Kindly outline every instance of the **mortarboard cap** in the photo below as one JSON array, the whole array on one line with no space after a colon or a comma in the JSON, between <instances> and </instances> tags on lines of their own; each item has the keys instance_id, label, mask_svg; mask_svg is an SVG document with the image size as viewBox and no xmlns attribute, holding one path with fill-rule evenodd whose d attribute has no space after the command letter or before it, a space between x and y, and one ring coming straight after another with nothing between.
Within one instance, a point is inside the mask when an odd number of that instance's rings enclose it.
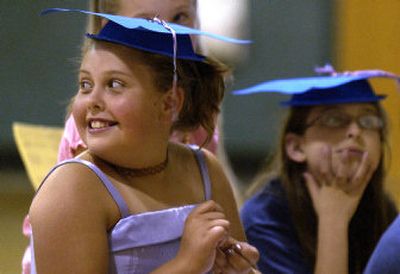
<instances>
[{"instance_id":1,"label":"mortarboard cap","mask_svg":"<svg viewBox=\"0 0 400 274\"><path fill-rule=\"evenodd\" d=\"M337 73L331 76L323 76L300 78L294 78L275 80L264 82L251 87L232 92L237 95L242 95L267 92L276 92L291 95L290 99L280 103L285 106L306 106L366 102L375 102L387 97L384 95L377 95L369 84L368 79L376 77L393 78L400 81L400 77L391 73L378 70L370 70L366 71L361 71L341 73Z\"/></svg>"},{"instance_id":2,"label":"mortarboard cap","mask_svg":"<svg viewBox=\"0 0 400 274\"><path fill-rule=\"evenodd\" d=\"M186 59L198 61L202 61L205 57L194 52L193 46L189 35L204 35L227 42L243 44L250 43L250 41L236 39L214 34L171 23L166 23L158 19L152 20L100 13L93 12L77 9L50 8L45 10L41 13L43 15L56 12L76 12L98 16L110 20L101 30L98 34L87 34L88 37L97 40L106 41L138 49L172 57L179 59Z\"/></svg>"},{"instance_id":3,"label":"mortarboard cap","mask_svg":"<svg viewBox=\"0 0 400 274\"><path fill-rule=\"evenodd\" d=\"M144 29L140 27L139 28L131 29L126 28L112 21L108 21L98 34L86 34L86 36L92 39L114 43L137 49L159 54L173 57L173 36L169 33L160 33ZM197 61L203 61L205 57L194 52L190 36L185 34L177 34L176 37L177 44L176 59L185 59Z\"/></svg>"}]
</instances>

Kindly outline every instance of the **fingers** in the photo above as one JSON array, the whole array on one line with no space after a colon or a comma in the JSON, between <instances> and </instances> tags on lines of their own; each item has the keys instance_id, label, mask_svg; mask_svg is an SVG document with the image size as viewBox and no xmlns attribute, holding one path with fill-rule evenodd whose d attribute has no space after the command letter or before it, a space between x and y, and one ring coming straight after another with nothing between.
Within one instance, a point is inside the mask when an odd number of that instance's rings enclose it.
<instances>
[{"instance_id":1,"label":"fingers","mask_svg":"<svg viewBox=\"0 0 400 274\"><path fill-rule=\"evenodd\" d=\"M257 249L247 243L243 242L239 242L232 238L229 238L225 243L218 248L219 250L218 255L219 257L216 261L216 269L223 270L223 273L228 273L232 272L237 273L247 273L252 268L257 269L256 264L259 258L259 253Z\"/></svg>"},{"instance_id":2,"label":"fingers","mask_svg":"<svg viewBox=\"0 0 400 274\"><path fill-rule=\"evenodd\" d=\"M368 152L364 152L363 156L362 157L360 165L351 179L352 183L352 187L348 190L351 192L354 191L362 193L365 189L367 185L367 183L370 179L374 171L374 170L371 166L370 161L368 157Z\"/></svg>"},{"instance_id":3,"label":"fingers","mask_svg":"<svg viewBox=\"0 0 400 274\"><path fill-rule=\"evenodd\" d=\"M227 232L229 231L230 223L226 218L226 217L221 206L214 201L210 200L203 203L196 207L189 216L189 220L197 218L196 219L206 225L206 229L212 229L215 227L219 227L223 229ZM219 235L219 228L216 228L214 232Z\"/></svg>"},{"instance_id":4,"label":"fingers","mask_svg":"<svg viewBox=\"0 0 400 274\"><path fill-rule=\"evenodd\" d=\"M221 212L223 212L223 210L221 206L215 202L211 200L209 200L207 201L202 203L196 207L193 211L195 213L199 213L199 214L212 211Z\"/></svg>"},{"instance_id":5,"label":"fingers","mask_svg":"<svg viewBox=\"0 0 400 274\"><path fill-rule=\"evenodd\" d=\"M208 241L211 243L215 243L211 246L214 248L217 248L220 243L224 241L228 236L228 229L224 226L219 225L215 225L210 227L207 234L205 235L204 236L203 240Z\"/></svg>"},{"instance_id":6,"label":"fingers","mask_svg":"<svg viewBox=\"0 0 400 274\"><path fill-rule=\"evenodd\" d=\"M334 173L332 169L332 151L331 147L327 146L322 147L321 156L321 161L319 161L319 167L317 170L317 174L316 174L318 179L317 182L321 185L331 185L334 177Z\"/></svg>"},{"instance_id":7,"label":"fingers","mask_svg":"<svg viewBox=\"0 0 400 274\"><path fill-rule=\"evenodd\" d=\"M240 257L248 264L244 264L244 267L248 268L248 266L249 266L256 269L257 268L256 264L259 258L259 253L257 249L249 244L244 242L239 242L241 243L236 243L233 248L236 254L240 255Z\"/></svg>"},{"instance_id":8,"label":"fingers","mask_svg":"<svg viewBox=\"0 0 400 274\"><path fill-rule=\"evenodd\" d=\"M230 222L226 219L222 209L218 204L212 201L208 201L200 204L195 208L192 211L186 219L178 255L181 260L185 261L193 256L192 254L196 254L196 261L200 269L209 271L212 266L213 266L217 251L217 246L228 237Z\"/></svg>"},{"instance_id":9,"label":"fingers","mask_svg":"<svg viewBox=\"0 0 400 274\"><path fill-rule=\"evenodd\" d=\"M303 176L305 180L306 186L310 195L313 202L318 195L319 189L319 187L312 174L308 172L304 172L303 175Z\"/></svg>"},{"instance_id":10,"label":"fingers","mask_svg":"<svg viewBox=\"0 0 400 274\"><path fill-rule=\"evenodd\" d=\"M325 185L329 186L333 184L335 180L335 172L333 171L332 164L332 148L328 146L324 146L321 150L320 154L321 158L316 164L316 166L312 171L315 183L319 186L321 186Z\"/></svg>"},{"instance_id":11,"label":"fingers","mask_svg":"<svg viewBox=\"0 0 400 274\"><path fill-rule=\"evenodd\" d=\"M187 219L185 225L184 232L181 243L182 255L192 253L203 254L205 265L212 266L213 273L248 273L255 265L259 257L257 249L246 243L239 242L228 236L229 232L230 222L226 219L222 209L218 204L212 201L207 201L197 206L191 213Z\"/></svg>"},{"instance_id":12,"label":"fingers","mask_svg":"<svg viewBox=\"0 0 400 274\"><path fill-rule=\"evenodd\" d=\"M309 177L304 177L309 186L312 182L319 186L332 186L337 187L347 192L363 187L366 182L370 179L373 173L367 152L363 153L361 160L355 160L350 154L349 150L338 151L333 153L331 147L325 146L320 151L320 161L316 162L313 169L308 172L311 176L312 173L313 181Z\"/></svg>"},{"instance_id":13,"label":"fingers","mask_svg":"<svg viewBox=\"0 0 400 274\"><path fill-rule=\"evenodd\" d=\"M350 170L349 167L349 158L348 151L344 151L344 152L339 154L339 160L337 165L336 174L336 185L342 189L348 185L349 183Z\"/></svg>"},{"instance_id":14,"label":"fingers","mask_svg":"<svg viewBox=\"0 0 400 274\"><path fill-rule=\"evenodd\" d=\"M228 267L228 262L224 253L220 248L217 248L215 261L214 264L213 269L213 273L221 273L225 272L223 270Z\"/></svg>"},{"instance_id":15,"label":"fingers","mask_svg":"<svg viewBox=\"0 0 400 274\"><path fill-rule=\"evenodd\" d=\"M366 186L374 171L374 170L371 166L370 161L368 157L368 152L364 152L362 156L360 161L352 161L348 151L347 150L341 153L340 162L338 165L337 178L337 185L347 193L359 192L363 192Z\"/></svg>"}]
</instances>

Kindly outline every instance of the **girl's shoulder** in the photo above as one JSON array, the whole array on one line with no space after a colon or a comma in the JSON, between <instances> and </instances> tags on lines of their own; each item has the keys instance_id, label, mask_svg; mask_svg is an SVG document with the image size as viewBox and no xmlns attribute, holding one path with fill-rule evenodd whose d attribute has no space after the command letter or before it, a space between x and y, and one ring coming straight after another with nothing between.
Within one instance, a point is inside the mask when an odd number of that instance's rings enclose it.
<instances>
[{"instance_id":1,"label":"girl's shoulder","mask_svg":"<svg viewBox=\"0 0 400 274\"><path fill-rule=\"evenodd\" d=\"M193 146L187 146L176 143L176 147L181 151L180 153L185 157L188 162L191 161L195 162L196 169L201 169L202 175L205 175L208 179L210 183L210 198L220 205L224 210L225 216L231 223L231 232L234 238L241 240L245 240L244 232L240 222L237 204L234 197L232 186L227 177L222 166L214 154L206 149Z\"/></svg>"},{"instance_id":2,"label":"girl's shoulder","mask_svg":"<svg viewBox=\"0 0 400 274\"><path fill-rule=\"evenodd\" d=\"M221 172L221 167L217 159L213 153L206 149L195 145L187 145L179 143L173 143L171 142L169 146L169 153L172 154L177 158L179 162L187 165L191 165L191 167L197 169L203 165L207 168L207 170L210 174L217 173L217 174Z\"/></svg>"},{"instance_id":3,"label":"girl's shoulder","mask_svg":"<svg viewBox=\"0 0 400 274\"><path fill-rule=\"evenodd\" d=\"M97 217L105 219L109 219L108 214L113 211L113 201L102 184L97 174L86 165L79 161L69 161L60 163L54 168L50 172L46 177L37 191L31 205L30 211L31 219L39 216L44 217L49 216L58 218L62 215L65 221L73 220L77 222L84 222L86 218L92 219Z\"/></svg>"},{"instance_id":4,"label":"girl's shoulder","mask_svg":"<svg viewBox=\"0 0 400 274\"><path fill-rule=\"evenodd\" d=\"M118 214L118 209L95 173L81 162L63 162L52 171L44 181L35 196L29 211L29 217L32 227L35 257L41 265L57 263L57 268L62 268L67 272L73 273L85 272L90 268L92 272L99 273L100 269L107 267L106 263L108 254L107 245L107 234ZM83 257L93 256L93 260L89 262L84 260L75 261L74 256ZM70 252L54 252L68 250Z\"/></svg>"},{"instance_id":5,"label":"girl's shoulder","mask_svg":"<svg viewBox=\"0 0 400 274\"><path fill-rule=\"evenodd\" d=\"M52 192L50 193L55 194L61 192L65 194L71 192L75 193L76 196L79 196L79 193L85 193L86 188L90 188L89 189L95 185L92 181L97 181L99 180L95 173L91 170L88 166L90 162L86 158L85 160L79 159L72 159L61 162L51 169L44 179L36 192L35 199L39 196L43 196L43 193Z\"/></svg>"},{"instance_id":6,"label":"girl's shoulder","mask_svg":"<svg viewBox=\"0 0 400 274\"><path fill-rule=\"evenodd\" d=\"M186 145L175 143L171 143L170 147L170 151L177 155L180 163L188 167L194 172L197 170L201 170L203 176L208 177L211 183L212 190L213 196L218 195L223 195L227 190L231 192L231 187L227 177L224 172L223 168L214 154L206 149L198 147L199 146Z\"/></svg>"}]
</instances>

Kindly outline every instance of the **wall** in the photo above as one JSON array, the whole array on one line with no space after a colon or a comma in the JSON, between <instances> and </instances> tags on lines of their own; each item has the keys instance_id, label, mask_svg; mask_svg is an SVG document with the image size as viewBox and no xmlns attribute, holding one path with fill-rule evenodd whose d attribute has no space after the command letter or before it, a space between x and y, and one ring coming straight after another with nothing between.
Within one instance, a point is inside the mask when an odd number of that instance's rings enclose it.
<instances>
[{"instance_id":1,"label":"wall","mask_svg":"<svg viewBox=\"0 0 400 274\"><path fill-rule=\"evenodd\" d=\"M56 1L44 1L34 2L26 0L17 1L7 0L0 3L0 22L4 27L0 28L0 36L2 40L0 47L1 61L0 74L2 86L0 100L0 148L5 156L7 152L16 153L11 131L11 122L20 121L53 125L62 125L66 104L76 89L75 73L76 65L74 60L79 54L79 45L83 32L82 27L85 21L85 16L74 14L61 14L42 17L37 15L43 8L56 6L85 8L85 4L80 0ZM236 68L234 85L229 90L240 88L257 82L279 77L286 77L304 75L312 75L314 66L330 61L330 46L331 42L330 23L330 4L323 1L265 1L251 0L249 4L251 33L249 38L255 42L250 46L249 58ZM281 112L276 103L282 98L278 96L259 96L237 97L227 94L223 108L225 140L228 151L233 158L250 157L263 157L274 141Z\"/></svg>"},{"instance_id":2,"label":"wall","mask_svg":"<svg viewBox=\"0 0 400 274\"><path fill-rule=\"evenodd\" d=\"M331 57L332 39L331 22L333 9L331 1L280 1L249 1L250 11L249 22L251 33L250 37L254 42L250 47L249 59L236 68L234 85L230 87L231 90L238 89L260 82L277 78L308 76L314 75L313 67L334 61ZM263 94L248 96L234 96L228 93L225 98L223 112L224 122L224 140L230 156L237 168L243 165L255 172L263 159L272 151L277 141L279 127L285 109L279 106L279 102L286 98L280 95L274 94L267 95Z\"/></svg>"},{"instance_id":3,"label":"wall","mask_svg":"<svg viewBox=\"0 0 400 274\"><path fill-rule=\"evenodd\" d=\"M75 57L79 56L80 49L79 45L84 31L82 27L85 23L86 17L72 14L66 14L39 16L40 11L47 7L76 7L85 8L85 2L77 0L59 1L35 1L23 0L19 1L4 0L0 1L0 58L1 62L0 71L0 80L2 84L0 91L0 150L2 155L15 150L10 124L14 121L61 125L64 119L65 107L69 99L76 91L75 71L76 67Z\"/></svg>"},{"instance_id":4,"label":"wall","mask_svg":"<svg viewBox=\"0 0 400 274\"><path fill-rule=\"evenodd\" d=\"M400 1L394 0L389 0L385 1L340 1L336 8L337 18L342 19L337 21L336 29L337 42L335 48L335 54L338 65L338 68L347 70L364 69L381 69L391 71L400 75L400 69L399 65L400 57ZM400 203L400 169L398 168L400 165L400 124L399 120L400 114L399 110L400 102L400 86L396 86L394 81L383 80L373 82L374 87L380 93L389 95L383 103L384 107L388 114L390 120L390 134L389 138L390 150L390 155L387 159L388 165L388 176L387 185L399 205Z\"/></svg>"}]
</instances>

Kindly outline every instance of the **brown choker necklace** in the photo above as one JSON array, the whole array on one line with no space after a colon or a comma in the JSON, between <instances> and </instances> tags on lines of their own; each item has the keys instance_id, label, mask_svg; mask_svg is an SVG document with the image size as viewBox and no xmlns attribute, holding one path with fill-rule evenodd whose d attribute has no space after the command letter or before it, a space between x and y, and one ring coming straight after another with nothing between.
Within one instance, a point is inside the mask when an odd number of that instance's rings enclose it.
<instances>
[{"instance_id":1,"label":"brown choker necklace","mask_svg":"<svg viewBox=\"0 0 400 274\"><path fill-rule=\"evenodd\" d=\"M114 170L124 176L129 177L142 177L150 175L153 175L162 172L167 167L168 161L168 153L166 158L163 162L153 166L142 168L128 168L122 167L115 165L113 165Z\"/></svg>"}]
</instances>

